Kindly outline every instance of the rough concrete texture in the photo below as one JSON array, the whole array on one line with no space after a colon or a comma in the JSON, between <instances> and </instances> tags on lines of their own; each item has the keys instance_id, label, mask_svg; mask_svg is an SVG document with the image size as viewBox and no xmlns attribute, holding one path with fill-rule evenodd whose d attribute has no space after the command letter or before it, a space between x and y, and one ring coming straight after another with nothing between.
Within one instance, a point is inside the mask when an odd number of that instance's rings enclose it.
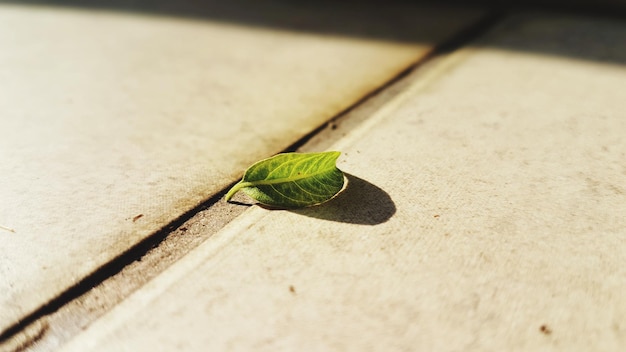
<instances>
[{"instance_id":1,"label":"rough concrete texture","mask_svg":"<svg viewBox=\"0 0 626 352\"><path fill-rule=\"evenodd\" d=\"M626 25L588 20L520 16L509 20L479 45L443 59L334 147L345 152L338 165L353 177L346 191L327 205L298 211L269 211L255 206L82 333L66 347L66 351L276 350L435 351L623 351L626 347L626 217L626 140L626 102L623 98L626 66L617 63L626 53L624 47L605 43L609 61L576 58L571 50L585 45L572 37L583 28L601 28L584 34L586 39L600 42L605 37L626 39ZM541 54L541 47L561 50L569 55Z\"/></svg>"},{"instance_id":2,"label":"rough concrete texture","mask_svg":"<svg viewBox=\"0 0 626 352\"><path fill-rule=\"evenodd\" d=\"M2 4L0 10L0 106L3 135L0 139L0 262L0 333L132 246L236 180L246 165L280 151L419 59L437 43L477 18L477 13L419 11L432 28L411 27L424 33L420 42L395 42L391 39L364 39L250 26L200 19L154 17L102 11Z\"/></svg>"}]
</instances>

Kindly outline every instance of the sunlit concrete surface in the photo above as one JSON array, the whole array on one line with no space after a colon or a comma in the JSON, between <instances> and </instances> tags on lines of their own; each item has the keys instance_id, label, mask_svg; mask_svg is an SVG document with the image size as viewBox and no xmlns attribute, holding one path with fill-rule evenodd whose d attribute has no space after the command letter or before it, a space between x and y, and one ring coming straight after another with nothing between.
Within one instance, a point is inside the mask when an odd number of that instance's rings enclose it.
<instances>
[{"instance_id":1,"label":"sunlit concrete surface","mask_svg":"<svg viewBox=\"0 0 626 352\"><path fill-rule=\"evenodd\" d=\"M614 44L626 40L626 25L619 22L527 16L509 18L478 45L463 49L418 72L407 89L332 147L343 152L338 166L349 174L350 183L345 192L324 206L296 211L272 211L254 207L90 327L65 347L65 351L194 351L217 350L291 351L295 350L414 351L624 351L626 347L626 164L626 101L624 97L626 47Z\"/></svg>"},{"instance_id":2,"label":"sunlit concrete surface","mask_svg":"<svg viewBox=\"0 0 626 352\"><path fill-rule=\"evenodd\" d=\"M479 12L418 10L415 26L409 27L420 40L394 40L392 36L356 37L335 32L321 33L231 21L217 21L210 18L169 17L101 10L0 4L0 214L0 333L106 263L237 179L248 164L280 151L420 59L436 44L478 19ZM358 23L358 13L349 22Z\"/></svg>"}]
</instances>

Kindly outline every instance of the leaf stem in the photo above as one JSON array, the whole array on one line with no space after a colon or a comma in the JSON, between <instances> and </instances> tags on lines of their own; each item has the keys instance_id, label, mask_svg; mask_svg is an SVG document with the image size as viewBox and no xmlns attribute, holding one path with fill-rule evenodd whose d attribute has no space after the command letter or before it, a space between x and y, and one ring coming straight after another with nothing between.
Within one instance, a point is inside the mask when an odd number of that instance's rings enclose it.
<instances>
[{"instance_id":1,"label":"leaf stem","mask_svg":"<svg viewBox=\"0 0 626 352\"><path fill-rule=\"evenodd\" d=\"M229 190L225 196L225 200L228 202L240 189L251 186L253 184L250 182L245 182L242 180L236 184Z\"/></svg>"}]
</instances>

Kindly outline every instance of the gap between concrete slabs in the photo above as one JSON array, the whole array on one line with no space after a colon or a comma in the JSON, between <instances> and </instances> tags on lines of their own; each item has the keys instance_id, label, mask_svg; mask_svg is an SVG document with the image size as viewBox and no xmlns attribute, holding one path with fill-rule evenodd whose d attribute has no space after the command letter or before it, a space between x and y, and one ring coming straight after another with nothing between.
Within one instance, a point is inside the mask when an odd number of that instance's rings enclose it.
<instances>
[{"instance_id":1,"label":"gap between concrete slabs","mask_svg":"<svg viewBox=\"0 0 626 352\"><path fill-rule=\"evenodd\" d=\"M137 290L172 264L205 241L248 208L225 203L222 198L228 188L170 223L152 236L126 252L74 286L44 307L25 319L21 323L0 336L0 351L49 350L58 347L84 329L100 316ZM470 42L490 29L502 16L498 13L491 13L462 31L456 36L440 45L433 51L383 86L367 95L350 107L284 150L304 152L323 150L353 131L358 126L368 121L369 116L405 89L412 80L428 72L428 67L438 61L440 56Z\"/></svg>"}]
</instances>

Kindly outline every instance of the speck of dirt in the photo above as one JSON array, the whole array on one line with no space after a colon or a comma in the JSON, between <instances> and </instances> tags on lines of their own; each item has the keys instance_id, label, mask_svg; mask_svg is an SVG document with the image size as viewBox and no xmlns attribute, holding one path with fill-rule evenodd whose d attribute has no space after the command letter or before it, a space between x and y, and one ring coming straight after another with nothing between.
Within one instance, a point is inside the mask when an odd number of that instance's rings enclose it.
<instances>
[{"instance_id":1,"label":"speck of dirt","mask_svg":"<svg viewBox=\"0 0 626 352\"><path fill-rule=\"evenodd\" d=\"M337 128L337 124L333 122L331 122L330 121L329 126L331 130L336 130Z\"/></svg>"},{"instance_id":2,"label":"speck of dirt","mask_svg":"<svg viewBox=\"0 0 626 352\"><path fill-rule=\"evenodd\" d=\"M185 232L189 229L186 227L181 227L180 230L181 232Z\"/></svg>"},{"instance_id":3,"label":"speck of dirt","mask_svg":"<svg viewBox=\"0 0 626 352\"><path fill-rule=\"evenodd\" d=\"M541 325L539 329L540 331L541 332L546 335L550 335L552 332L552 331L547 325L543 324L544 325Z\"/></svg>"},{"instance_id":4,"label":"speck of dirt","mask_svg":"<svg viewBox=\"0 0 626 352\"><path fill-rule=\"evenodd\" d=\"M9 232L15 233L16 231L14 229L0 225L0 229L5 230Z\"/></svg>"},{"instance_id":5,"label":"speck of dirt","mask_svg":"<svg viewBox=\"0 0 626 352\"><path fill-rule=\"evenodd\" d=\"M436 214L432 217L437 218L441 217L440 216L439 214Z\"/></svg>"},{"instance_id":6,"label":"speck of dirt","mask_svg":"<svg viewBox=\"0 0 626 352\"><path fill-rule=\"evenodd\" d=\"M294 294L296 293L295 287L292 285L289 286L289 291Z\"/></svg>"},{"instance_id":7,"label":"speck of dirt","mask_svg":"<svg viewBox=\"0 0 626 352\"><path fill-rule=\"evenodd\" d=\"M145 215L143 214L139 214L135 216L132 219L133 222L135 222L139 219Z\"/></svg>"}]
</instances>

